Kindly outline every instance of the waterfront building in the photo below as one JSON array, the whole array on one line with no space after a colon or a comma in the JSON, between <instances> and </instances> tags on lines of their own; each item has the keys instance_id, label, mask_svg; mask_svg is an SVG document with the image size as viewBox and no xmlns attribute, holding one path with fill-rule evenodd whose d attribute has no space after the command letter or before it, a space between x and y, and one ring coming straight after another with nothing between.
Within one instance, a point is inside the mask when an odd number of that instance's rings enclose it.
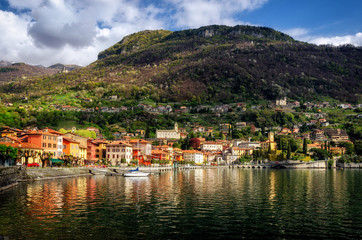
<instances>
[{"instance_id":1,"label":"waterfront building","mask_svg":"<svg viewBox=\"0 0 362 240\"><path fill-rule=\"evenodd\" d=\"M106 147L107 159L110 160L111 165L118 165L120 164L122 159L125 159L128 164L133 160L133 149L132 145L127 143L123 141L114 141L106 145Z\"/></svg>"},{"instance_id":2,"label":"waterfront building","mask_svg":"<svg viewBox=\"0 0 362 240\"><path fill-rule=\"evenodd\" d=\"M140 150L140 154L144 156L146 159L151 158L152 154L152 146L151 142L141 139L130 139L129 142L133 147L134 148L139 148Z\"/></svg>"},{"instance_id":3,"label":"waterfront building","mask_svg":"<svg viewBox=\"0 0 362 240\"><path fill-rule=\"evenodd\" d=\"M79 142L76 141L72 139L67 137L63 137L63 155L70 155L75 157L79 157Z\"/></svg>"},{"instance_id":4,"label":"waterfront building","mask_svg":"<svg viewBox=\"0 0 362 240\"><path fill-rule=\"evenodd\" d=\"M18 149L18 153L20 157L17 161L18 161L19 164L25 164L26 160L25 158L28 157L28 164L35 166L35 164L41 165L41 162L39 156L43 153L43 149L34 144L25 142L23 143L14 143L4 142L0 142L0 145L10 146Z\"/></svg>"},{"instance_id":5,"label":"waterfront building","mask_svg":"<svg viewBox=\"0 0 362 240\"><path fill-rule=\"evenodd\" d=\"M94 164L97 160L96 155L97 145L94 141L93 139L88 139L87 142L87 157L85 161L85 164Z\"/></svg>"},{"instance_id":6,"label":"waterfront building","mask_svg":"<svg viewBox=\"0 0 362 240\"><path fill-rule=\"evenodd\" d=\"M268 140L260 142L260 149L264 151L268 151L270 146L270 150L272 151L275 151L277 148L277 144L274 140L274 134L273 132L269 132L268 135Z\"/></svg>"},{"instance_id":7,"label":"waterfront building","mask_svg":"<svg viewBox=\"0 0 362 240\"><path fill-rule=\"evenodd\" d=\"M65 133L64 136L72 139L79 143L79 155L78 157L83 160L83 161L87 159L87 144L88 138L80 136L76 134L72 133Z\"/></svg>"},{"instance_id":8,"label":"waterfront building","mask_svg":"<svg viewBox=\"0 0 362 240\"><path fill-rule=\"evenodd\" d=\"M59 160L63 154L63 134L59 132L52 129L46 128L42 131L51 133L57 136L57 151L55 155L54 154L53 158L58 158Z\"/></svg>"},{"instance_id":9,"label":"waterfront building","mask_svg":"<svg viewBox=\"0 0 362 240\"><path fill-rule=\"evenodd\" d=\"M183 157L186 162L195 162L197 164L203 164L203 153L199 151L195 150L183 150L182 153L183 153Z\"/></svg>"},{"instance_id":10,"label":"waterfront building","mask_svg":"<svg viewBox=\"0 0 362 240\"><path fill-rule=\"evenodd\" d=\"M54 155L52 156L57 156L58 148L58 136L47 131L35 130L31 130L33 131L29 131L24 135L22 136L20 140L21 142L25 142L33 144L40 148L41 148L47 153L51 153Z\"/></svg>"},{"instance_id":11,"label":"waterfront building","mask_svg":"<svg viewBox=\"0 0 362 240\"><path fill-rule=\"evenodd\" d=\"M96 154L95 159L97 163L99 160L106 159L107 157L106 150L106 146L108 143L108 141L102 140L97 139L92 141L96 146Z\"/></svg>"}]
</instances>

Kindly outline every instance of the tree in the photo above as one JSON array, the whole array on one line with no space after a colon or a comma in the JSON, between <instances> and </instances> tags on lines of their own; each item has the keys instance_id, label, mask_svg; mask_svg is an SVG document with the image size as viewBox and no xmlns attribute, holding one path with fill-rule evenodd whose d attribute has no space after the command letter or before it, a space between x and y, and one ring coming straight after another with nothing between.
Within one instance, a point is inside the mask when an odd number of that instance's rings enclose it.
<instances>
[{"instance_id":1,"label":"tree","mask_svg":"<svg viewBox=\"0 0 362 240\"><path fill-rule=\"evenodd\" d=\"M315 148L314 148L310 150L312 153L312 157L317 160L323 160L327 159L329 155L327 150Z\"/></svg>"},{"instance_id":2,"label":"tree","mask_svg":"<svg viewBox=\"0 0 362 240\"><path fill-rule=\"evenodd\" d=\"M17 158L18 154L18 149L13 147L4 145L0 145L0 165L5 165L7 161L9 165L15 165L15 162Z\"/></svg>"},{"instance_id":3,"label":"tree","mask_svg":"<svg viewBox=\"0 0 362 240\"><path fill-rule=\"evenodd\" d=\"M290 160L291 156L291 145L289 141L288 143L287 154L286 158L288 159L286 160Z\"/></svg>"},{"instance_id":4,"label":"tree","mask_svg":"<svg viewBox=\"0 0 362 240\"><path fill-rule=\"evenodd\" d=\"M189 145L194 149L199 149L200 147L200 139L198 138L194 138L190 139Z\"/></svg>"},{"instance_id":5,"label":"tree","mask_svg":"<svg viewBox=\"0 0 362 240\"><path fill-rule=\"evenodd\" d=\"M304 137L303 144L303 152L306 156L307 154L307 141Z\"/></svg>"},{"instance_id":6,"label":"tree","mask_svg":"<svg viewBox=\"0 0 362 240\"><path fill-rule=\"evenodd\" d=\"M71 155L64 155L61 157L64 163L64 166L68 166L71 162Z\"/></svg>"},{"instance_id":7,"label":"tree","mask_svg":"<svg viewBox=\"0 0 362 240\"><path fill-rule=\"evenodd\" d=\"M339 145L340 147L344 147L346 148L346 152L345 153L349 155L353 154L354 152L354 145L352 143L348 142L340 142Z\"/></svg>"},{"instance_id":8,"label":"tree","mask_svg":"<svg viewBox=\"0 0 362 240\"><path fill-rule=\"evenodd\" d=\"M39 151L38 155L42 163L42 168L44 168L46 164L46 163L50 164L50 160L53 155L53 153L47 152L40 153Z\"/></svg>"},{"instance_id":9,"label":"tree","mask_svg":"<svg viewBox=\"0 0 362 240\"><path fill-rule=\"evenodd\" d=\"M362 155L362 140L358 140L356 141L355 141L354 145L355 153L358 155Z\"/></svg>"},{"instance_id":10,"label":"tree","mask_svg":"<svg viewBox=\"0 0 362 240\"><path fill-rule=\"evenodd\" d=\"M29 158L33 158L36 157L37 153L36 155L36 152L29 150L19 150L19 151L18 155L20 159L24 157L25 159L25 166L28 166L29 160Z\"/></svg>"},{"instance_id":11,"label":"tree","mask_svg":"<svg viewBox=\"0 0 362 240\"><path fill-rule=\"evenodd\" d=\"M173 145L173 148L181 148L181 144L179 142L175 142Z\"/></svg>"}]
</instances>

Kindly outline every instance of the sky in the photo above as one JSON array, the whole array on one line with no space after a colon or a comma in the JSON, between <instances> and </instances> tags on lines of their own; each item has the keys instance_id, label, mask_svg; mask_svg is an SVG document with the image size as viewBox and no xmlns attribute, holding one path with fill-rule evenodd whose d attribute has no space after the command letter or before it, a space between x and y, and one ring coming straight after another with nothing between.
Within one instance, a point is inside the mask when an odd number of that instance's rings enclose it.
<instances>
[{"instance_id":1,"label":"sky","mask_svg":"<svg viewBox=\"0 0 362 240\"><path fill-rule=\"evenodd\" d=\"M95 61L99 52L122 40L124 36L144 30L166 29L174 31L204 26L214 24L231 26L244 24L256 26L266 26L291 35L294 39L316 44L329 44L337 46L345 44L352 44L356 46L362 46L362 0L193 0L49 0L0 0L0 60L15 62L24 62L30 64L48 66L59 63L85 66Z\"/></svg>"}]
</instances>

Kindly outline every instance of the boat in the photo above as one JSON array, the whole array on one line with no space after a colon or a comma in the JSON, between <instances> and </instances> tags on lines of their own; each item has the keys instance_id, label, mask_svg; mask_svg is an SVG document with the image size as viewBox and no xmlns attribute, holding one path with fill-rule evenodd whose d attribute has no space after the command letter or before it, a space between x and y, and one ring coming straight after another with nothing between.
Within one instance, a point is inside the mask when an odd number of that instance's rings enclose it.
<instances>
[{"instance_id":1,"label":"boat","mask_svg":"<svg viewBox=\"0 0 362 240\"><path fill-rule=\"evenodd\" d=\"M150 173L137 171L132 171L134 172L128 172L123 174L124 177L145 177L149 176Z\"/></svg>"},{"instance_id":2,"label":"boat","mask_svg":"<svg viewBox=\"0 0 362 240\"><path fill-rule=\"evenodd\" d=\"M138 155L137 164L137 168L133 170L130 170L122 175L125 177L146 177L150 175L150 173L144 172L140 172L139 169L139 149L137 153Z\"/></svg>"}]
</instances>

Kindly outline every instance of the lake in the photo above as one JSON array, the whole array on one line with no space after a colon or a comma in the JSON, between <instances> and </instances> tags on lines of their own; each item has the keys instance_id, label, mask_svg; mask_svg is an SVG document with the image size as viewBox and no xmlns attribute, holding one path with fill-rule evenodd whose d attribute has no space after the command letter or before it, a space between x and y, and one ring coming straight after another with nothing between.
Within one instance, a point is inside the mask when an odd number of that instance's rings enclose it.
<instances>
[{"instance_id":1,"label":"lake","mask_svg":"<svg viewBox=\"0 0 362 240\"><path fill-rule=\"evenodd\" d=\"M199 239L298 239L302 238L317 239L362 239L362 170L303 170L241 169L215 168L178 171L171 171L141 179L125 178L121 176L93 176L21 183L17 186L0 193L0 238L11 239Z\"/></svg>"}]
</instances>

